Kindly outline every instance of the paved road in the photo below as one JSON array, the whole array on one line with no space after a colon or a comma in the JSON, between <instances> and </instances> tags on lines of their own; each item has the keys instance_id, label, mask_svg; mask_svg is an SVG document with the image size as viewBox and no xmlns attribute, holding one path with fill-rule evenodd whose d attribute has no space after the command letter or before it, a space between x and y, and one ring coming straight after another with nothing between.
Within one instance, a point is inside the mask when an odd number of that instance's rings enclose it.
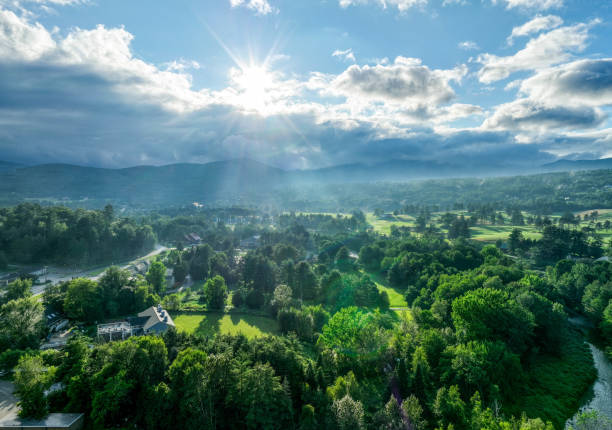
<instances>
[{"instance_id":1,"label":"paved road","mask_svg":"<svg viewBox=\"0 0 612 430\"><path fill-rule=\"evenodd\" d=\"M49 285L53 285L63 281L68 281L74 278L81 277L97 280L103 275L103 271L94 276L90 276L90 273L111 267L109 266L101 266L97 268L90 268L86 270L63 268L50 266L45 277L52 282L51 283L39 285L34 285L32 288L32 294L36 296L42 294ZM118 263L122 268L126 268L134 261L138 260L149 259L170 248L164 246L158 245L156 249L144 256L128 262Z\"/></svg>"},{"instance_id":2,"label":"paved road","mask_svg":"<svg viewBox=\"0 0 612 430\"><path fill-rule=\"evenodd\" d=\"M17 400L13 394L14 386L12 382L3 380L0 380L0 422L8 419L15 418L19 410L17 404Z\"/></svg>"}]
</instances>

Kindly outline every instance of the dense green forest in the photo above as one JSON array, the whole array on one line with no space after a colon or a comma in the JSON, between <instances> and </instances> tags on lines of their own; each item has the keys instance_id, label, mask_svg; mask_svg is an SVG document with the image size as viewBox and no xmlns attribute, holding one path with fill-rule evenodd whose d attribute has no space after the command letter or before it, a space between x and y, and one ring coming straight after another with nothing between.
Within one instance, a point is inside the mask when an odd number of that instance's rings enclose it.
<instances>
[{"instance_id":1,"label":"dense green forest","mask_svg":"<svg viewBox=\"0 0 612 430\"><path fill-rule=\"evenodd\" d=\"M127 218L116 218L112 206L107 205L104 210L88 211L79 209L73 210L58 206L43 207L37 204L26 204L0 209L0 266L7 262L28 264L35 263L54 263L64 265L72 264L87 265L104 262L121 261L153 248L156 238L151 227Z\"/></svg>"},{"instance_id":2,"label":"dense green forest","mask_svg":"<svg viewBox=\"0 0 612 430\"><path fill-rule=\"evenodd\" d=\"M217 214L192 215L154 214L137 222L117 219L111 214L29 206L2 211L7 220L31 207L30 214L64 214L64 219L94 219L111 232L123 225L143 229L178 245L152 263L146 276L135 276L113 266L98 281L79 278L46 289L42 302L31 296L29 280L10 283L0 306L0 366L12 372L23 415L40 416L50 411L86 412L88 428L154 428L445 429L559 429L576 411L596 374L583 334L568 321L568 315L584 315L594 327L594 334L612 355L612 263L592 259L610 252L609 243L594 242L570 226L544 226L541 240L517 237L506 254L499 247L472 241L460 234L454 240L435 228L395 230L390 236L374 232L361 211L348 215L286 214L272 228L267 218L249 211L231 214L248 218L248 224L227 227ZM72 338L64 350L37 351L45 332L44 311L62 313L83 326L132 314L160 301L171 311L227 312L264 317L277 322L279 335L253 337L168 330L162 337L144 336L104 344L85 333ZM179 285L188 275L195 282L186 293L165 292L164 275L170 267ZM203 243L196 247L182 244L183 231L201 232ZM255 249L237 251L240 240L256 233L261 239ZM542 271L531 270L526 254L533 251L547 267ZM584 425L604 425L605 417L584 417ZM59 381L61 388L45 396L46 389ZM566 252L582 255L582 259L565 259ZM2 223L2 235L11 224ZM36 229L40 222L26 224Z\"/></svg>"}]
</instances>

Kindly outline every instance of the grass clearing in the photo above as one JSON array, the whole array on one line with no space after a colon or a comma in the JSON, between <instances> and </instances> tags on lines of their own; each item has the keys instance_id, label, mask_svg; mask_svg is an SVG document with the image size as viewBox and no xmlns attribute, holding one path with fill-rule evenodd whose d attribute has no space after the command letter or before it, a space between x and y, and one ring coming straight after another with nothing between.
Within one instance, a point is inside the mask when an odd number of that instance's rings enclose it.
<instances>
[{"instance_id":1,"label":"grass clearing","mask_svg":"<svg viewBox=\"0 0 612 430\"><path fill-rule=\"evenodd\" d=\"M206 336L211 336L218 333L225 334L237 334L241 333L248 338L252 338L266 335L279 333L278 324L274 319L268 317L244 314L204 313L199 314L178 314L174 319L177 329L188 333L199 334Z\"/></svg>"},{"instance_id":2,"label":"grass clearing","mask_svg":"<svg viewBox=\"0 0 612 430\"><path fill-rule=\"evenodd\" d=\"M487 242L494 242L499 239L503 240L507 240L513 229L516 228L520 229L523 233L523 237L530 239L541 239L541 234L534 228L536 227L530 225L520 226L502 225L504 226L496 225L479 225L470 228L471 238L475 240Z\"/></svg>"},{"instance_id":3,"label":"grass clearing","mask_svg":"<svg viewBox=\"0 0 612 430\"><path fill-rule=\"evenodd\" d=\"M389 235L391 230L391 226L394 225L400 227L414 227L414 217L407 215L401 215L395 216L388 214L385 215L385 218L381 218L377 217L372 213L368 212L366 215L366 222L370 224L376 232L387 235Z\"/></svg>"},{"instance_id":4,"label":"grass clearing","mask_svg":"<svg viewBox=\"0 0 612 430\"><path fill-rule=\"evenodd\" d=\"M372 280L377 286L379 291L385 291L389 298L390 303L390 307L407 307L407 303L402 292L388 285L386 281L380 274L370 273L366 273Z\"/></svg>"}]
</instances>

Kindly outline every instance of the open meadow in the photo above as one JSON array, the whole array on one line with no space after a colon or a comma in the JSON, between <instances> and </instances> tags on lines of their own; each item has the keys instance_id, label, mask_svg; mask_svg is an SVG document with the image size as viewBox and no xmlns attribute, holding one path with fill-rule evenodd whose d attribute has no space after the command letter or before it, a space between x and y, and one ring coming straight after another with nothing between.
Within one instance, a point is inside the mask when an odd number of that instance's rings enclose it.
<instances>
[{"instance_id":1,"label":"open meadow","mask_svg":"<svg viewBox=\"0 0 612 430\"><path fill-rule=\"evenodd\" d=\"M252 338L272 334L278 334L278 324L274 319L267 317L254 315L233 313L229 314L210 312L212 313L182 314L178 314L174 319L175 325L179 331L184 331L191 334L198 334L206 336L211 336L218 333L225 334L243 334L248 338Z\"/></svg>"}]
</instances>

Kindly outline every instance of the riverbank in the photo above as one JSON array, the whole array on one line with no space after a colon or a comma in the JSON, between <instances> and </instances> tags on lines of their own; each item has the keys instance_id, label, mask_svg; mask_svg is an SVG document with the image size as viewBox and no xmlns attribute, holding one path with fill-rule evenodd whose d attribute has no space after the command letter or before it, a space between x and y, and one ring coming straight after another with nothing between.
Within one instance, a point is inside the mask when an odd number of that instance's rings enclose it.
<instances>
[{"instance_id":1,"label":"riverbank","mask_svg":"<svg viewBox=\"0 0 612 430\"><path fill-rule=\"evenodd\" d=\"M597 377L597 373L591 352L589 347L580 331L570 327L567 332L563 348L559 355L543 354L535 357L526 374L524 395L506 410L517 417L524 411L529 418L539 417L546 421L551 421L556 429L562 429L568 419L572 417L581 405L585 396Z\"/></svg>"}]
</instances>

